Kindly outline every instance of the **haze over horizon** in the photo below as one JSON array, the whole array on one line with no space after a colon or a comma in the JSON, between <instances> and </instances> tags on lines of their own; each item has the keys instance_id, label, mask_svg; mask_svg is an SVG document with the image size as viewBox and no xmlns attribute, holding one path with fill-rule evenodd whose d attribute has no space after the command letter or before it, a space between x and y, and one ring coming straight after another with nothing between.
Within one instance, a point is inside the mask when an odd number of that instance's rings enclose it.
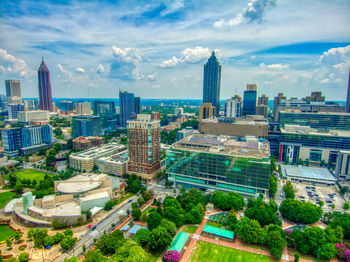
<instances>
[{"instance_id":1,"label":"haze over horizon","mask_svg":"<svg viewBox=\"0 0 350 262\"><path fill-rule=\"evenodd\" d=\"M247 83L257 83L259 96L264 93L271 99L281 91L288 97L304 97L314 91L322 91L327 100L345 101L349 76L350 56L350 4L348 0L326 1L308 1L300 3L283 0L255 0L230 2L226 1L185 1L181 0L144 2L136 1L94 1L87 3L76 1L1 1L0 10L0 93L5 93L5 79L21 79L22 97L38 97L37 70L43 56L50 71L53 97L76 98L117 98L119 89L133 92L142 98L187 99L201 99L203 90L203 65L214 49L222 66L221 100L237 94L242 95Z\"/></svg>"}]
</instances>

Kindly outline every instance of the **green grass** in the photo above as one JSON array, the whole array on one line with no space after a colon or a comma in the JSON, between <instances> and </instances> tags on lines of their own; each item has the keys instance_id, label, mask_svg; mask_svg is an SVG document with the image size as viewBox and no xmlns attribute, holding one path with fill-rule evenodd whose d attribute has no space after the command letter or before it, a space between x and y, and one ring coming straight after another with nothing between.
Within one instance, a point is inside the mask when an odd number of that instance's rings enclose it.
<instances>
[{"instance_id":1,"label":"green grass","mask_svg":"<svg viewBox=\"0 0 350 262\"><path fill-rule=\"evenodd\" d=\"M16 198L16 194L12 192L2 192L4 193L0 193L0 208L4 208L8 202L15 198Z\"/></svg>"},{"instance_id":2,"label":"green grass","mask_svg":"<svg viewBox=\"0 0 350 262\"><path fill-rule=\"evenodd\" d=\"M120 204L120 203L129 198L135 195L134 193L129 192L125 194L119 199L118 200L116 205Z\"/></svg>"},{"instance_id":3,"label":"green grass","mask_svg":"<svg viewBox=\"0 0 350 262\"><path fill-rule=\"evenodd\" d=\"M196 226L187 226L185 227L184 227L181 231L188 233L192 233L192 234L196 232L194 231L196 231L198 227Z\"/></svg>"},{"instance_id":4,"label":"green grass","mask_svg":"<svg viewBox=\"0 0 350 262\"><path fill-rule=\"evenodd\" d=\"M193 251L189 262L229 262L233 261L238 262L264 262L271 261L269 257L257 254L225 247L209 243L202 241L198 241L196 247Z\"/></svg>"},{"instance_id":5,"label":"green grass","mask_svg":"<svg viewBox=\"0 0 350 262\"><path fill-rule=\"evenodd\" d=\"M12 237L16 235L17 233L18 235L18 233L14 231L9 227L6 225L0 225L0 242L2 241L6 241L7 239Z\"/></svg>"},{"instance_id":6,"label":"green grass","mask_svg":"<svg viewBox=\"0 0 350 262\"><path fill-rule=\"evenodd\" d=\"M148 253L148 260L146 261L151 262L157 262L159 258L163 255L163 251L155 251L157 252L152 252Z\"/></svg>"},{"instance_id":7,"label":"green grass","mask_svg":"<svg viewBox=\"0 0 350 262\"><path fill-rule=\"evenodd\" d=\"M48 174L46 175L52 176L52 175L47 173L35 170L29 169L22 169L22 170L12 173L16 178L20 180L27 179L32 180L30 181L36 180L38 184L41 180L43 180L45 175ZM8 179L9 175L5 175L5 179L9 180Z\"/></svg>"},{"instance_id":8,"label":"green grass","mask_svg":"<svg viewBox=\"0 0 350 262\"><path fill-rule=\"evenodd\" d=\"M149 213L153 210L155 209L153 208L147 208L147 209L143 211L140 218L141 218L141 220L145 221Z\"/></svg>"},{"instance_id":9,"label":"green grass","mask_svg":"<svg viewBox=\"0 0 350 262\"><path fill-rule=\"evenodd\" d=\"M206 225L207 225L219 228L225 228L224 225L221 224L213 221L208 220L206 223Z\"/></svg>"},{"instance_id":10,"label":"green grass","mask_svg":"<svg viewBox=\"0 0 350 262\"><path fill-rule=\"evenodd\" d=\"M268 250L268 248L265 248L257 245L249 244L243 244L243 246L249 247L262 250Z\"/></svg>"}]
</instances>

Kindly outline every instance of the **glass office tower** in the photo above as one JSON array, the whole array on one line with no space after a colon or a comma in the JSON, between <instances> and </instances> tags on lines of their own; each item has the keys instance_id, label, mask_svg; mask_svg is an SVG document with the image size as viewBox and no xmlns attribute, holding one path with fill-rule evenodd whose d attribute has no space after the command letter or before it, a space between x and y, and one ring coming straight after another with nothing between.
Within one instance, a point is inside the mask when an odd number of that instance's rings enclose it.
<instances>
[{"instance_id":1,"label":"glass office tower","mask_svg":"<svg viewBox=\"0 0 350 262\"><path fill-rule=\"evenodd\" d=\"M193 135L175 143L167 152L166 161L167 171L170 180L174 182L175 186L189 188L194 187L204 191L211 190L234 191L244 195L252 196L258 193L264 194L268 192L270 172L269 147L268 142L244 142L231 139L223 143L217 138L200 135L198 139ZM259 144L258 148L251 144Z\"/></svg>"},{"instance_id":2,"label":"glass office tower","mask_svg":"<svg viewBox=\"0 0 350 262\"><path fill-rule=\"evenodd\" d=\"M215 52L213 51L211 56L208 60L208 61L204 66L203 89L203 103L211 103L215 108L216 106L216 116L219 116L220 108L220 96L221 74L221 66L218 61L218 60L215 55Z\"/></svg>"}]
</instances>

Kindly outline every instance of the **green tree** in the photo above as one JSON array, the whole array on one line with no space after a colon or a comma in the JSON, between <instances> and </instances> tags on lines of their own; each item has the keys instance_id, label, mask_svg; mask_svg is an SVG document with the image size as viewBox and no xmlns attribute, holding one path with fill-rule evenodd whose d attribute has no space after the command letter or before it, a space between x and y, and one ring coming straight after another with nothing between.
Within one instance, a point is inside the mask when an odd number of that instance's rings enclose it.
<instances>
[{"instance_id":1,"label":"green tree","mask_svg":"<svg viewBox=\"0 0 350 262\"><path fill-rule=\"evenodd\" d=\"M174 236L176 232L176 227L175 223L172 222L164 218L165 219L162 219L159 225L160 226L166 229L168 233L172 236Z\"/></svg>"},{"instance_id":2,"label":"green tree","mask_svg":"<svg viewBox=\"0 0 350 262\"><path fill-rule=\"evenodd\" d=\"M269 194L272 197L274 197L277 192L278 188L278 181L276 176L272 174L270 176Z\"/></svg>"},{"instance_id":3,"label":"green tree","mask_svg":"<svg viewBox=\"0 0 350 262\"><path fill-rule=\"evenodd\" d=\"M320 219L322 215L322 209L318 206L309 202L302 202L297 200L291 199L285 199L281 204L279 209L281 214L286 218L291 221L299 223L308 224L312 224L320 220Z\"/></svg>"},{"instance_id":4,"label":"green tree","mask_svg":"<svg viewBox=\"0 0 350 262\"><path fill-rule=\"evenodd\" d=\"M294 257L294 262L299 262L300 256L299 252L295 252L294 255L295 259Z\"/></svg>"},{"instance_id":5,"label":"green tree","mask_svg":"<svg viewBox=\"0 0 350 262\"><path fill-rule=\"evenodd\" d=\"M350 214L345 213L343 214L339 212L335 212L333 213L328 213L324 215L323 221L330 226L330 227L335 228L338 226L340 226L342 228L345 240L346 239L350 239Z\"/></svg>"},{"instance_id":6,"label":"green tree","mask_svg":"<svg viewBox=\"0 0 350 262\"><path fill-rule=\"evenodd\" d=\"M149 238L148 246L153 250L162 250L171 243L172 239L171 235L168 232L165 228L161 227L157 227L151 231Z\"/></svg>"},{"instance_id":7,"label":"green tree","mask_svg":"<svg viewBox=\"0 0 350 262\"><path fill-rule=\"evenodd\" d=\"M293 186L291 182L290 181L286 181L288 182L283 186L283 191L284 193L286 198L293 199L295 198L295 191Z\"/></svg>"},{"instance_id":8,"label":"green tree","mask_svg":"<svg viewBox=\"0 0 350 262\"><path fill-rule=\"evenodd\" d=\"M84 262L101 262L106 260L103 256L100 250L96 249L98 250L90 250L85 253L84 256L85 257Z\"/></svg>"},{"instance_id":9,"label":"green tree","mask_svg":"<svg viewBox=\"0 0 350 262\"><path fill-rule=\"evenodd\" d=\"M73 257L69 258L65 258L64 262L79 262L80 260L76 257Z\"/></svg>"},{"instance_id":10,"label":"green tree","mask_svg":"<svg viewBox=\"0 0 350 262\"><path fill-rule=\"evenodd\" d=\"M56 232L56 233L53 237L53 242L56 244L60 242L64 238L64 234L60 233L61 232Z\"/></svg>"},{"instance_id":11,"label":"green tree","mask_svg":"<svg viewBox=\"0 0 350 262\"><path fill-rule=\"evenodd\" d=\"M245 204L243 198L240 194L233 192L226 194L220 191L215 191L213 195L213 202L215 206L222 210L227 211L232 210L232 209L236 211L242 210Z\"/></svg>"},{"instance_id":12,"label":"green tree","mask_svg":"<svg viewBox=\"0 0 350 262\"><path fill-rule=\"evenodd\" d=\"M344 210L348 210L350 207L349 203L345 202L343 208Z\"/></svg>"},{"instance_id":13,"label":"green tree","mask_svg":"<svg viewBox=\"0 0 350 262\"><path fill-rule=\"evenodd\" d=\"M73 236L73 231L71 229L67 229L64 231L64 235L67 236Z\"/></svg>"},{"instance_id":14,"label":"green tree","mask_svg":"<svg viewBox=\"0 0 350 262\"><path fill-rule=\"evenodd\" d=\"M135 208L133 208L132 211L132 216L134 220L139 220L141 215L142 214L140 209L137 207Z\"/></svg>"},{"instance_id":15,"label":"green tree","mask_svg":"<svg viewBox=\"0 0 350 262\"><path fill-rule=\"evenodd\" d=\"M241 238L243 242L252 243L260 243L262 237L264 232L259 223L257 220L246 218L248 217L242 217L238 223L236 225L236 231L237 235Z\"/></svg>"},{"instance_id":16,"label":"green tree","mask_svg":"<svg viewBox=\"0 0 350 262\"><path fill-rule=\"evenodd\" d=\"M53 148L57 154L61 149L62 151L62 145L58 143L55 143L53 147Z\"/></svg>"},{"instance_id":17,"label":"green tree","mask_svg":"<svg viewBox=\"0 0 350 262\"><path fill-rule=\"evenodd\" d=\"M144 247L146 245L147 245L149 239L150 231L146 229L141 229L136 233L135 237L137 241L140 245Z\"/></svg>"},{"instance_id":18,"label":"green tree","mask_svg":"<svg viewBox=\"0 0 350 262\"><path fill-rule=\"evenodd\" d=\"M46 166L51 166L55 164L57 160L55 156L55 155L50 154L46 157L45 164L46 162Z\"/></svg>"},{"instance_id":19,"label":"green tree","mask_svg":"<svg viewBox=\"0 0 350 262\"><path fill-rule=\"evenodd\" d=\"M29 239L33 239L35 230L33 229L35 228L30 228L27 233L27 238Z\"/></svg>"},{"instance_id":20,"label":"green tree","mask_svg":"<svg viewBox=\"0 0 350 262\"><path fill-rule=\"evenodd\" d=\"M77 240L77 238L73 238L72 236L65 236L65 237L60 243L60 245L63 250L67 250L71 248L75 243Z\"/></svg>"},{"instance_id":21,"label":"green tree","mask_svg":"<svg viewBox=\"0 0 350 262\"><path fill-rule=\"evenodd\" d=\"M12 243L13 242L9 239L7 239L6 242L6 246L10 249L11 249Z\"/></svg>"},{"instance_id":22,"label":"green tree","mask_svg":"<svg viewBox=\"0 0 350 262\"><path fill-rule=\"evenodd\" d=\"M319 256L320 259L324 259L329 260L333 259L336 255L338 251L337 250L334 244L335 243L325 243L320 247Z\"/></svg>"},{"instance_id":23,"label":"green tree","mask_svg":"<svg viewBox=\"0 0 350 262\"><path fill-rule=\"evenodd\" d=\"M47 229L36 229L34 232L34 247L39 248L45 247L44 246L44 241L45 237L47 237L48 236L47 231L48 233Z\"/></svg>"},{"instance_id":24,"label":"green tree","mask_svg":"<svg viewBox=\"0 0 350 262\"><path fill-rule=\"evenodd\" d=\"M147 254L135 241L131 240L126 240L116 251L115 255L111 257L110 261L113 262L146 262L147 260Z\"/></svg>"},{"instance_id":25,"label":"green tree","mask_svg":"<svg viewBox=\"0 0 350 262\"><path fill-rule=\"evenodd\" d=\"M277 207L276 203L272 200L268 203L265 203L262 198L257 198L256 200L252 199L249 199L248 203L248 207L245 212L245 216L249 218L258 220L261 226L265 226L270 224L274 224L278 225L279 223L279 219L277 213Z\"/></svg>"},{"instance_id":26,"label":"green tree","mask_svg":"<svg viewBox=\"0 0 350 262\"><path fill-rule=\"evenodd\" d=\"M236 214L234 210L231 210L227 216L223 217L221 222L228 230L235 231L235 227L238 221Z\"/></svg>"},{"instance_id":27,"label":"green tree","mask_svg":"<svg viewBox=\"0 0 350 262\"><path fill-rule=\"evenodd\" d=\"M54 243L54 239L52 237L48 236L47 235L44 239L44 245L45 247L50 246L52 246Z\"/></svg>"},{"instance_id":28,"label":"green tree","mask_svg":"<svg viewBox=\"0 0 350 262\"><path fill-rule=\"evenodd\" d=\"M107 255L114 254L117 249L121 244L124 241L123 232L119 230L116 230L110 234L106 234L101 237L98 241L96 245L96 248L100 250L103 253L101 254Z\"/></svg>"},{"instance_id":29,"label":"green tree","mask_svg":"<svg viewBox=\"0 0 350 262\"><path fill-rule=\"evenodd\" d=\"M22 252L22 253L19 254L18 259L19 262L25 262L29 260L29 257L27 253Z\"/></svg>"},{"instance_id":30,"label":"green tree","mask_svg":"<svg viewBox=\"0 0 350 262\"><path fill-rule=\"evenodd\" d=\"M74 140L70 139L67 141L66 148L68 149L72 149L73 147L73 141Z\"/></svg>"},{"instance_id":31,"label":"green tree","mask_svg":"<svg viewBox=\"0 0 350 262\"><path fill-rule=\"evenodd\" d=\"M287 244L286 237L284 232L279 226L275 225L270 225L266 228L266 232L265 241L269 247L271 252L272 256L277 259L281 259L282 253L284 248Z\"/></svg>"},{"instance_id":32,"label":"green tree","mask_svg":"<svg viewBox=\"0 0 350 262\"><path fill-rule=\"evenodd\" d=\"M203 220L204 214L202 213L201 212L197 206L194 206L191 210L190 212L186 213L185 218L186 222L192 224L198 224Z\"/></svg>"},{"instance_id":33,"label":"green tree","mask_svg":"<svg viewBox=\"0 0 350 262\"><path fill-rule=\"evenodd\" d=\"M152 211L154 212L150 212L146 220L149 230L152 230L158 227L161 222L162 218L162 217L158 212Z\"/></svg>"}]
</instances>

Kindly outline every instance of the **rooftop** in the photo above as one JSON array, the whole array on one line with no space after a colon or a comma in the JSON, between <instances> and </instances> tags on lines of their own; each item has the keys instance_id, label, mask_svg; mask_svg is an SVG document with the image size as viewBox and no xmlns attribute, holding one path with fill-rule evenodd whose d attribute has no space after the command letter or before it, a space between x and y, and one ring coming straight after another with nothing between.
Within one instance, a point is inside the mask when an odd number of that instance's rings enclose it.
<instances>
[{"instance_id":1,"label":"rooftop","mask_svg":"<svg viewBox=\"0 0 350 262\"><path fill-rule=\"evenodd\" d=\"M268 125L268 124L267 120L262 117L264 116L250 116L252 117L248 117L245 119L235 119L237 120L232 119L220 118L215 117L204 119L200 122L207 123L224 123L236 125Z\"/></svg>"},{"instance_id":2,"label":"rooftop","mask_svg":"<svg viewBox=\"0 0 350 262\"><path fill-rule=\"evenodd\" d=\"M181 149L193 151L205 152L218 154L248 157L257 158L269 158L270 152L269 144L266 140L248 136L244 138L235 138L228 136L219 136L198 134L194 134L173 144L171 147L175 149Z\"/></svg>"},{"instance_id":3,"label":"rooftop","mask_svg":"<svg viewBox=\"0 0 350 262\"><path fill-rule=\"evenodd\" d=\"M108 157L105 157L99 158L99 163L102 162L106 162L123 163L128 161L128 157L127 150L123 151Z\"/></svg>"},{"instance_id":4,"label":"rooftop","mask_svg":"<svg viewBox=\"0 0 350 262\"><path fill-rule=\"evenodd\" d=\"M171 244L168 250L175 250L181 253L181 251L187 240L189 236L189 233L184 233L186 232L179 231L175 238Z\"/></svg>"},{"instance_id":5,"label":"rooftop","mask_svg":"<svg viewBox=\"0 0 350 262\"><path fill-rule=\"evenodd\" d=\"M327 168L310 167L302 166L282 165L282 173L289 177L294 177L310 179L317 180L333 181L336 182L336 179L330 172Z\"/></svg>"},{"instance_id":6,"label":"rooftop","mask_svg":"<svg viewBox=\"0 0 350 262\"><path fill-rule=\"evenodd\" d=\"M80 201L87 201L95 199L106 198L104 197L109 197L109 195L107 191L103 191L105 192L100 192L92 194L89 194L85 196L80 198Z\"/></svg>"},{"instance_id":7,"label":"rooftop","mask_svg":"<svg viewBox=\"0 0 350 262\"><path fill-rule=\"evenodd\" d=\"M80 193L89 191L97 188L101 185L103 180L104 180L109 177L108 176L104 174L89 174L85 175L78 175L64 181L59 181L56 188L59 192L67 194L72 193Z\"/></svg>"},{"instance_id":8,"label":"rooftop","mask_svg":"<svg viewBox=\"0 0 350 262\"><path fill-rule=\"evenodd\" d=\"M280 128L282 134L283 133L303 134L311 135L324 136L349 137L350 137L350 130L324 130L313 128L309 126L291 125L284 125L286 126Z\"/></svg>"},{"instance_id":9,"label":"rooftop","mask_svg":"<svg viewBox=\"0 0 350 262\"><path fill-rule=\"evenodd\" d=\"M111 151L117 150L121 151L126 149L126 147L125 145L121 145L117 143L113 142L112 142L110 143L109 143L99 147L94 147L78 153L74 153L70 155L72 156L81 158L85 158L87 159L99 157L102 154L107 153Z\"/></svg>"},{"instance_id":10,"label":"rooftop","mask_svg":"<svg viewBox=\"0 0 350 262\"><path fill-rule=\"evenodd\" d=\"M293 113L304 114L321 115L348 115L350 118L350 113L340 112L303 112L299 109L285 109L283 110L279 110L280 113Z\"/></svg>"},{"instance_id":11,"label":"rooftop","mask_svg":"<svg viewBox=\"0 0 350 262\"><path fill-rule=\"evenodd\" d=\"M229 239L233 239L234 235L234 232L232 231L227 230L207 225L205 225L203 231L204 232L208 233L222 237L229 238Z\"/></svg>"}]
</instances>

